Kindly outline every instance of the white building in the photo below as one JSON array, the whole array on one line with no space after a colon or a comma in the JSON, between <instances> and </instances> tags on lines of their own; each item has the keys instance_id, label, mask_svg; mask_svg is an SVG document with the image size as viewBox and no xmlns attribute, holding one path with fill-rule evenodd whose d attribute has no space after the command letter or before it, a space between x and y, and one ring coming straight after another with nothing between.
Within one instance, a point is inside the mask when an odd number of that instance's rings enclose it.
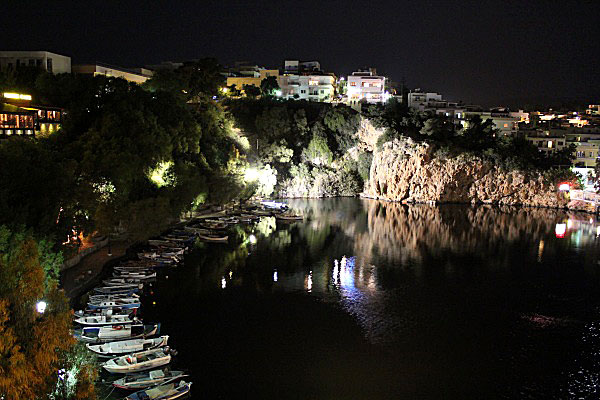
<instances>
[{"instance_id":1,"label":"white building","mask_svg":"<svg viewBox=\"0 0 600 400\"><path fill-rule=\"evenodd\" d=\"M0 70L5 70L27 66L40 68L46 71L54 74L65 73L71 73L71 58L69 57L46 51L0 51Z\"/></svg>"},{"instance_id":2,"label":"white building","mask_svg":"<svg viewBox=\"0 0 600 400\"><path fill-rule=\"evenodd\" d=\"M79 74L87 74L95 76L117 77L122 78L128 81L140 84L143 83L153 75L153 71L144 68L130 69L116 67L98 63L94 64L74 65L73 68L73 72Z\"/></svg>"},{"instance_id":3,"label":"white building","mask_svg":"<svg viewBox=\"0 0 600 400\"><path fill-rule=\"evenodd\" d=\"M429 92L421 92L418 88L416 91L408 93L407 104L409 108L412 108L422 112L427 109L438 108L436 105L443 102L442 95L437 93Z\"/></svg>"},{"instance_id":4,"label":"white building","mask_svg":"<svg viewBox=\"0 0 600 400\"><path fill-rule=\"evenodd\" d=\"M324 75L286 75L277 77L281 92L281 97L285 99L290 99L324 102L332 102L335 91L335 76L322 74Z\"/></svg>"},{"instance_id":5,"label":"white building","mask_svg":"<svg viewBox=\"0 0 600 400\"><path fill-rule=\"evenodd\" d=\"M373 104L374 103L384 103L389 99L389 94L385 89L385 84L386 78L382 76L377 75L374 69L371 69L367 71L358 71L347 77L347 104L353 106L357 106L362 102Z\"/></svg>"}]
</instances>

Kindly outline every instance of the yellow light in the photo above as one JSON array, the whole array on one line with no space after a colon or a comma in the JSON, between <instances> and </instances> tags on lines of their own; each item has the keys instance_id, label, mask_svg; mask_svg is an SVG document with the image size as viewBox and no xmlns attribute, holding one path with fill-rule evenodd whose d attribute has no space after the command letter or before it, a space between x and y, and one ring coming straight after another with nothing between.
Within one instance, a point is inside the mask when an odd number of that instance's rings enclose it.
<instances>
[{"instance_id":1,"label":"yellow light","mask_svg":"<svg viewBox=\"0 0 600 400\"><path fill-rule=\"evenodd\" d=\"M6 92L2 94L4 98L13 99L28 100L32 100L32 99L31 95L14 93L8 92Z\"/></svg>"}]
</instances>

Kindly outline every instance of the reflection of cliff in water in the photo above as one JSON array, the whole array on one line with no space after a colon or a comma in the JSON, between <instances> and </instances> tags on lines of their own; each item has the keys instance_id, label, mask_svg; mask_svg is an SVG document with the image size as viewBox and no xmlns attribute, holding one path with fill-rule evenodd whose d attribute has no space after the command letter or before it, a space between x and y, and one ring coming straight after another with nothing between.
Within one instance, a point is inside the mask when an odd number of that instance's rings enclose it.
<instances>
[{"instance_id":1,"label":"reflection of cliff in water","mask_svg":"<svg viewBox=\"0 0 600 400\"><path fill-rule=\"evenodd\" d=\"M311 231L327 230L331 226L338 226L353 243L354 255L364 260L381 261L389 265L412 263L420 264L425 260L432 260L460 258L465 254L488 260L492 258L499 263L506 262L506 247L523 248L524 256L535 260L544 249L544 241L553 240L556 223L565 221L568 216L565 211L550 209L483 206L445 205L440 207L423 205L411 205L371 200L332 199L315 201L291 200L290 205L296 210L304 214L309 221L303 229L304 236L319 239ZM312 243L313 248L320 247L323 243Z\"/></svg>"}]
</instances>

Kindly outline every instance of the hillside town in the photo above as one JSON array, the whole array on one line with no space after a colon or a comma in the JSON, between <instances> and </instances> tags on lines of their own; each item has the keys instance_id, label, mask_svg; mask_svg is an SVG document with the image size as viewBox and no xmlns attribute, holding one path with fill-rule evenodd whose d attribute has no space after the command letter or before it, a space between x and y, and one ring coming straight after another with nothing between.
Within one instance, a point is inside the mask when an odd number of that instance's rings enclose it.
<instances>
[{"instance_id":1,"label":"hillside town","mask_svg":"<svg viewBox=\"0 0 600 400\"><path fill-rule=\"evenodd\" d=\"M572 164L573 171L580 173L588 190L594 190L590 178L600 154L600 104L591 104L583 110L513 110L504 106L488 108L446 99L439 93L426 91L419 88L410 89L371 68L358 69L347 76L341 76L321 66L319 61L286 60L281 67L265 67L244 60L221 68L221 74L225 83L221 91L223 95L233 97L260 96L262 87L272 91L275 97L284 100L299 100L347 105L357 110L366 105L398 101L419 112L448 117L458 126L465 126L473 116L480 116L482 120L491 120L501 136L522 136L546 155L562 150L572 145L575 158ZM81 74L121 78L133 83L142 84L152 77L156 70L174 70L194 61L184 62L165 61L157 64L131 68L119 67L103 63L83 64L72 64L71 57L46 51L0 51L0 71L23 67L37 67L53 74ZM4 92L2 96L2 108L0 112L0 139L14 135L47 136L61 127L63 111L57 107L36 105L36 101L29 94Z\"/></svg>"}]
</instances>

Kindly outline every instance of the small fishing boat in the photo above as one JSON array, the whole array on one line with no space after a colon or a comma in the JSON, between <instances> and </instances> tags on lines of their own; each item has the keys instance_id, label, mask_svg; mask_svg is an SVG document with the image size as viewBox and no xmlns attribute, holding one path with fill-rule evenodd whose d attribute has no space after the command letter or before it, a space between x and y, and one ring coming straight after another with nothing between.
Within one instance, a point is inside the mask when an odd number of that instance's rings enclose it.
<instances>
[{"instance_id":1,"label":"small fishing boat","mask_svg":"<svg viewBox=\"0 0 600 400\"><path fill-rule=\"evenodd\" d=\"M116 294L135 293L139 291L143 284L123 284L125 285L112 286L108 286L98 287L94 288L94 291L101 294Z\"/></svg>"},{"instance_id":2,"label":"small fishing boat","mask_svg":"<svg viewBox=\"0 0 600 400\"><path fill-rule=\"evenodd\" d=\"M85 327L74 331L74 337L80 341L90 343L104 343L108 342L144 338L159 334L160 328L160 324L149 325L135 324L119 325L115 325L96 327Z\"/></svg>"},{"instance_id":3,"label":"small fishing boat","mask_svg":"<svg viewBox=\"0 0 600 400\"><path fill-rule=\"evenodd\" d=\"M172 371L168 368L154 370L141 372L137 373L127 374L122 378L118 379L112 383L113 386L121 389L130 390L136 390L145 389L155 385L168 383L173 380L182 378L188 376L182 371Z\"/></svg>"},{"instance_id":4,"label":"small fishing boat","mask_svg":"<svg viewBox=\"0 0 600 400\"><path fill-rule=\"evenodd\" d=\"M136 392L126 397L126 400L170 400L180 398L187 395L191 389L192 382L185 382L183 380L177 384L173 383L164 384L148 389Z\"/></svg>"},{"instance_id":5,"label":"small fishing boat","mask_svg":"<svg viewBox=\"0 0 600 400\"><path fill-rule=\"evenodd\" d=\"M139 284L143 282L147 282L150 278L143 280L137 277L114 277L112 278L106 279L102 281L103 285L108 286L119 286L125 284Z\"/></svg>"},{"instance_id":6,"label":"small fishing boat","mask_svg":"<svg viewBox=\"0 0 600 400\"><path fill-rule=\"evenodd\" d=\"M137 309L123 309L119 307L110 308L94 309L78 310L74 312L74 318L93 316L110 315L114 316L117 315L125 315L123 316L133 315L135 316Z\"/></svg>"},{"instance_id":7,"label":"small fishing boat","mask_svg":"<svg viewBox=\"0 0 600 400\"><path fill-rule=\"evenodd\" d=\"M303 216L299 215L289 214L280 214L275 216L277 220L288 221L292 221L303 220Z\"/></svg>"},{"instance_id":8,"label":"small fishing boat","mask_svg":"<svg viewBox=\"0 0 600 400\"><path fill-rule=\"evenodd\" d=\"M168 364L171 360L170 348L166 347L164 348L156 349L139 352L114 358L102 364L103 368L112 373L127 373L148 370Z\"/></svg>"},{"instance_id":9,"label":"small fishing boat","mask_svg":"<svg viewBox=\"0 0 600 400\"><path fill-rule=\"evenodd\" d=\"M104 344L93 344L87 343L86 346L89 350L101 357L109 358L116 357L135 352L145 351L155 349L167 345L169 336L165 335L157 338L139 339L133 339L120 341L108 342Z\"/></svg>"},{"instance_id":10,"label":"small fishing boat","mask_svg":"<svg viewBox=\"0 0 600 400\"><path fill-rule=\"evenodd\" d=\"M88 308L93 310L94 309L113 308L128 309L132 309L139 308L141 305L139 299L132 298L130 299L119 299L107 301L92 300L87 303Z\"/></svg>"},{"instance_id":11,"label":"small fishing boat","mask_svg":"<svg viewBox=\"0 0 600 400\"><path fill-rule=\"evenodd\" d=\"M126 325L125 324L141 323L133 314L118 314L116 315L109 315L87 316L82 316L75 319L74 318L74 322L80 325L93 327L109 325L118 324Z\"/></svg>"},{"instance_id":12,"label":"small fishing boat","mask_svg":"<svg viewBox=\"0 0 600 400\"><path fill-rule=\"evenodd\" d=\"M209 242L226 243L228 240L228 236L224 236L215 234L206 234L208 235L203 234L199 234L198 237L203 241Z\"/></svg>"}]
</instances>

